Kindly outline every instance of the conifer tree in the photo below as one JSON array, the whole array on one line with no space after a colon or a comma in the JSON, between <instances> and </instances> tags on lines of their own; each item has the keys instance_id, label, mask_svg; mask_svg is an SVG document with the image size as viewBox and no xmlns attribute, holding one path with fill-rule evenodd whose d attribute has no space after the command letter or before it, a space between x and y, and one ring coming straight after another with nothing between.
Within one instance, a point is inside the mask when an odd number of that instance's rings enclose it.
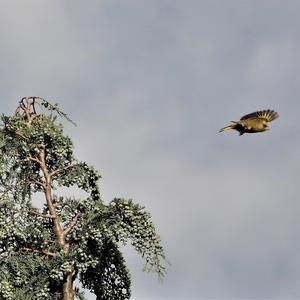
<instances>
[{"instance_id":1,"label":"conifer tree","mask_svg":"<svg viewBox=\"0 0 300 300\"><path fill-rule=\"evenodd\" d=\"M130 243L145 261L145 270L156 272L160 277L165 275L165 258L162 246L149 214L144 208L130 200L116 198L106 205L101 199L98 184L100 176L96 170L84 162L78 161L73 154L73 144L70 138L64 134L62 124L57 121L57 117L73 122L58 107L39 97L24 97L20 102L14 114L10 116L2 115L0 127L0 300L34 300L41 299L62 300L85 299L81 287L88 289L100 299L129 299L131 282L129 273L120 249L120 245ZM66 197L58 194L61 187L70 188L76 187L86 192L87 197L80 199ZM44 203L38 207L33 202L37 194L42 194L43 198L38 200ZM74 286L74 280L80 283L80 288Z\"/></svg>"}]
</instances>

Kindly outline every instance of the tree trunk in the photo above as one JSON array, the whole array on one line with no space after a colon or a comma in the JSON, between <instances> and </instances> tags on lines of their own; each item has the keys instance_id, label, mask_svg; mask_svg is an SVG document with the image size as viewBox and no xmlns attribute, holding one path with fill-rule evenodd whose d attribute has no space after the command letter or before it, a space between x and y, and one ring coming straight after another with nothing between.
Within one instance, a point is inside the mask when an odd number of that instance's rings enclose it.
<instances>
[{"instance_id":1,"label":"tree trunk","mask_svg":"<svg viewBox=\"0 0 300 300\"><path fill-rule=\"evenodd\" d=\"M72 272L68 272L65 277L65 280L63 286L63 300L74 300L73 280L72 276Z\"/></svg>"},{"instance_id":2,"label":"tree trunk","mask_svg":"<svg viewBox=\"0 0 300 300\"><path fill-rule=\"evenodd\" d=\"M74 224L72 225L64 231L61 224L60 220L57 215L55 207L53 203L52 192L52 178L47 169L45 161L45 155L44 151L36 150L39 155L39 160L41 169L44 175L45 182L43 188L44 186L44 192L48 208L51 215L53 219L53 229L59 246L63 249L65 254L68 255L69 253L69 243L66 242L66 236L71 229L75 225L77 218L74 219ZM64 278L63 289L63 300L74 300L73 279L73 270L72 270L66 274Z\"/></svg>"}]
</instances>

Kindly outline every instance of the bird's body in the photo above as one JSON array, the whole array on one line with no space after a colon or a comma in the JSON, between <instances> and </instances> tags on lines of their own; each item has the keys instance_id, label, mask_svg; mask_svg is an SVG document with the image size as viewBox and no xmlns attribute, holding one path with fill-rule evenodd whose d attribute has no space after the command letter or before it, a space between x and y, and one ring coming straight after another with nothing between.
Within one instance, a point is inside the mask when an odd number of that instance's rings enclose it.
<instances>
[{"instance_id":1,"label":"bird's body","mask_svg":"<svg viewBox=\"0 0 300 300\"><path fill-rule=\"evenodd\" d=\"M238 121L232 121L232 124L229 125L221 129L220 132L225 131L232 129L236 130L242 135L245 133L252 133L263 132L270 129L269 128L267 124L267 123L272 121L278 117L278 113L272 110L265 110L261 111L258 111L248 114L244 116Z\"/></svg>"}]
</instances>

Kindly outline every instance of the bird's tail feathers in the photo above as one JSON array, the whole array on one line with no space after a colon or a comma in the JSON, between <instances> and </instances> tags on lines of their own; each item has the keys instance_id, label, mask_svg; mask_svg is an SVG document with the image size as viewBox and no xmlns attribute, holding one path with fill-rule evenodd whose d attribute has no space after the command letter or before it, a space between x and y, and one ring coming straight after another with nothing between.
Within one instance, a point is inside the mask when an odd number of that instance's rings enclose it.
<instances>
[{"instance_id":1,"label":"bird's tail feathers","mask_svg":"<svg viewBox=\"0 0 300 300\"><path fill-rule=\"evenodd\" d=\"M236 122L232 121L232 124L229 125L221 129L220 130L219 132L227 131L235 128Z\"/></svg>"}]
</instances>

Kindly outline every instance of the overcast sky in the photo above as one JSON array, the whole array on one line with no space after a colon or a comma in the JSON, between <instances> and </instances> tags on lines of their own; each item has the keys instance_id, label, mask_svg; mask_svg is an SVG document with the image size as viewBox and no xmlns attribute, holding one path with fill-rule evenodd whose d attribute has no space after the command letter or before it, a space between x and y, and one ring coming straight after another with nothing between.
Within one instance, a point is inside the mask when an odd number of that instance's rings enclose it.
<instances>
[{"instance_id":1,"label":"overcast sky","mask_svg":"<svg viewBox=\"0 0 300 300\"><path fill-rule=\"evenodd\" d=\"M299 197L300 147L299 117L300 103L300 1L284 0L218 0L118 0L89 1L23 0L2 0L0 12L0 95L1 111L8 114L12 112L21 96L39 96L58 103L77 123L78 127L66 126L66 131L73 138L78 158L95 166L102 174L101 186L103 201L108 202L115 197L132 198L147 208L161 236L171 266L163 284L159 284L155 275L142 272L143 262L130 248L124 249L133 280L133 299L271 298L300 298L300 201ZM240 136L235 132L218 132L220 128L248 113L261 109L275 109L281 117L270 124L271 130L265 133Z\"/></svg>"}]
</instances>

